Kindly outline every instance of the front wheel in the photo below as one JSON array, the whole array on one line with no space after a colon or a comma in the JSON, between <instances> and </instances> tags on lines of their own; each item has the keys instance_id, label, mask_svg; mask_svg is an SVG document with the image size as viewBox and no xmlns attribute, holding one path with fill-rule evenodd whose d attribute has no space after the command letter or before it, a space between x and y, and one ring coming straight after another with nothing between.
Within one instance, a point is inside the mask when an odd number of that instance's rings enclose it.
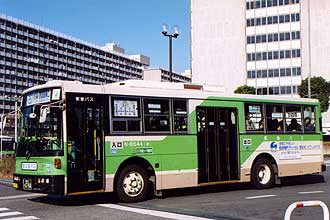
<instances>
[{"instance_id":1,"label":"front wheel","mask_svg":"<svg viewBox=\"0 0 330 220\"><path fill-rule=\"evenodd\" d=\"M272 163L268 160L263 158L257 160L252 169L252 183L256 188L261 189L265 189L273 187L275 179L274 170Z\"/></svg>"},{"instance_id":2,"label":"front wheel","mask_svg":"<svg viewBox=\"0 0 330 220\"><path fill-rule=\"evenodd\" d=\"M122 170L118 178L116 185L116 193L119 200L123 202L129 203L142 201L146 199L150 188L150 183L148 179L149 179L146 170L141 167L137 165L129 165Z\"/></svg>"}]
</instances>

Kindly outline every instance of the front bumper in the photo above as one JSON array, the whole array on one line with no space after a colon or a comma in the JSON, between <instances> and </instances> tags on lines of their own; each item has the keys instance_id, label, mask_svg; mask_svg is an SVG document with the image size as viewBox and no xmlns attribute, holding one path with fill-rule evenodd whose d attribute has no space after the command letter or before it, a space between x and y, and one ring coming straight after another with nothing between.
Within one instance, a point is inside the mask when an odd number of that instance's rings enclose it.
<instances>
[{"instance_id":1,"label":"front bumper","mask_svg":"<svg viewBox=\"0 0 330 220\"><path fill-rule=\"evenodd\" d=\"M13 177L13 187L18 190L41 193L59 195L64 195L64 175L49 176L39 175L26 175L14 174Z\"/></svg>"}]
</instances>

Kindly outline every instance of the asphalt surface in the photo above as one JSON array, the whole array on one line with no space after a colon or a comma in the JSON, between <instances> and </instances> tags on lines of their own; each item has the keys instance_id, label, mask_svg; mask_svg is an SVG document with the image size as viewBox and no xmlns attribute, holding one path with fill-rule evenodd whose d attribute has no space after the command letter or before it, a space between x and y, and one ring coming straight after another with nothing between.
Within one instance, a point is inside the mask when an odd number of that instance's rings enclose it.
<instances>
[{"instance_id":1,"label":"asphalt surface","mask_svg":"<svg viewBox=\"0 0 330 220\"><path fill-rule=\"evenodd\" d=\"M154 219L198 219L202 220L211 219L228 219L232 220L253 219L283 219L287 207L292 203L297 201L318 200L322 200L330 209L330 161L328 161L328 171L321 174L287 178L282 180L282 184L267 190L256 190L249 184L218 185L218 186L183 189L165 191L164 196L160 198L155 198L144 202L133 204L124 204L116 203L113 194L99 194L61 199L50 198L44 195L17 191L11 187L10 181L0 179L0 220L59 219L77 219L81 220L86 219L114 219L118 220L131 219L143 219L147 220ZM292 219L324 219L321 207L307 207L296 209L292 215Z\"/></svg>"}]
</instances>

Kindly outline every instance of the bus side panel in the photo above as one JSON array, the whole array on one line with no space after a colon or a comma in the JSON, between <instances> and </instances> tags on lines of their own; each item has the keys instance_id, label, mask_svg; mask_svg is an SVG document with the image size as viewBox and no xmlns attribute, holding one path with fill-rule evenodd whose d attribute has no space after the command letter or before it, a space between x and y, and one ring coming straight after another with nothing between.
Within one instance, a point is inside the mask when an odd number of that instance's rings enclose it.
<instances>
[{"instance_id":1,"label":"bus side panel","mask_svg":"<svg viewBox=\"0 0 330 220\"><path fill-rule=\"evenodd\" d=\"M273 157L278 167L278 177L301 175L321 172L321 166L323 162L322 153L322 145L321 136L318 134L311 134L307 135L301 134L283 134L279 135L273 134L258 134L260 135L252 134L248 134L240 136L241 148L241 154L242 181L250 181L251 176L251 171L255 158L262 153L267 153Z\"/></svg>"},{"instance_id":2,"label":"bus side panel","mask_svg":"<svg viewBox=\"0 0 330 220\"><path fill-rule=\"evenodd\" d=\"M145 159L152 167L156 176L156 190L182 187L197 186L197 164L196 141L196 137L192 135L173 135L171 136L114 136L106 137L106 147L105 151L106 159L106 191L113 191L115 186L114 179L121 164L128 159L134 157L139 157Z\"/></svg>"}]
</instances>

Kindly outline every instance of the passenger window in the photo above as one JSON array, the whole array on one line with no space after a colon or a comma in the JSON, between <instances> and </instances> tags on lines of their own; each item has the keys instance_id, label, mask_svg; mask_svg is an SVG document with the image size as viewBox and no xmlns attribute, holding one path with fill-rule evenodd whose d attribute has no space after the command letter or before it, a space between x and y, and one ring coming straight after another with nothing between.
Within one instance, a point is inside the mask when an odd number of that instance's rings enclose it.
<instances>
[{"instance_id":1,"label":"passenger window","mask_svg":"<svg viewBox=\"0 0 330 220\"><path fill-rule=\"evenodd\" d=\"M302 130L302 121L301 106L297 105L287 105L286 108L286 114L285 112L286 120L286 131L291 132L301 132Z\"/></svg>"},{"instance_id":2,"label":"passenger window","mask_svg":"<svg viewBox=\"0 0 330 220\"><path fill-rule=\"evenodd\" d=\"M267 128L269 132L283 132L284 130L283 112L282 105L273 105L267 104L266 107L267 124Z\"/></svg>"},{"instance_id":3,"label":"passenger window","mask_svg":"<svg viewBox=\"0 0 330 220\"><path fill-rule=\"evenodd\" d=\"M263 105L261 104L245 104L245 125L246 131L254 131L258 132L264 131L264 126L263 109Z\"/></svg>"},{"instance_id":4,"label":"passenger window","mask_svg":"<svg viewBox=\"0 0 330 220\"><path fill-rule=\"evenodd\" d=\"M188 127L188 116L187 105L187 101L185 100L173 100L173 106L174 124L174 132L176 133L187 132L188 130L187 125Z\"/></svg>"},{"instance_id":5,"label":"passenger window","mask_svg":"<svg viewBox=\"0 0 330 220\"><path fill-rule=\"evenodd\" d=\"M140 99L138 98L116 97L112 99L112 103L111 101L112 109L112 131L115 132L140 132L142 131L141 127L141 122L140 103Z\"/></svg>"},{"instance_id":6,"label":"passenger window","mask_svg":"<svg viewBox=\"0 0 330 220\"><path fill-rule=\"evenodd\" d=\"M310 132L314 133L315 131L315 107L313 106L304 106L304 120L303 127L304 125L304 130L306 133Z\"/></svg>"},{"instance_id":7,"label":"passenger window","mask_svg":"<svg viewBox=\"0 0 330 220\"><path fill-rule=\"evenodd\" d=\"M144 113L145 131L148 132L170 132L170 122L169 99L155 99L147 98L145 99L144 100Z\"/></svg>"}]
</instances>

